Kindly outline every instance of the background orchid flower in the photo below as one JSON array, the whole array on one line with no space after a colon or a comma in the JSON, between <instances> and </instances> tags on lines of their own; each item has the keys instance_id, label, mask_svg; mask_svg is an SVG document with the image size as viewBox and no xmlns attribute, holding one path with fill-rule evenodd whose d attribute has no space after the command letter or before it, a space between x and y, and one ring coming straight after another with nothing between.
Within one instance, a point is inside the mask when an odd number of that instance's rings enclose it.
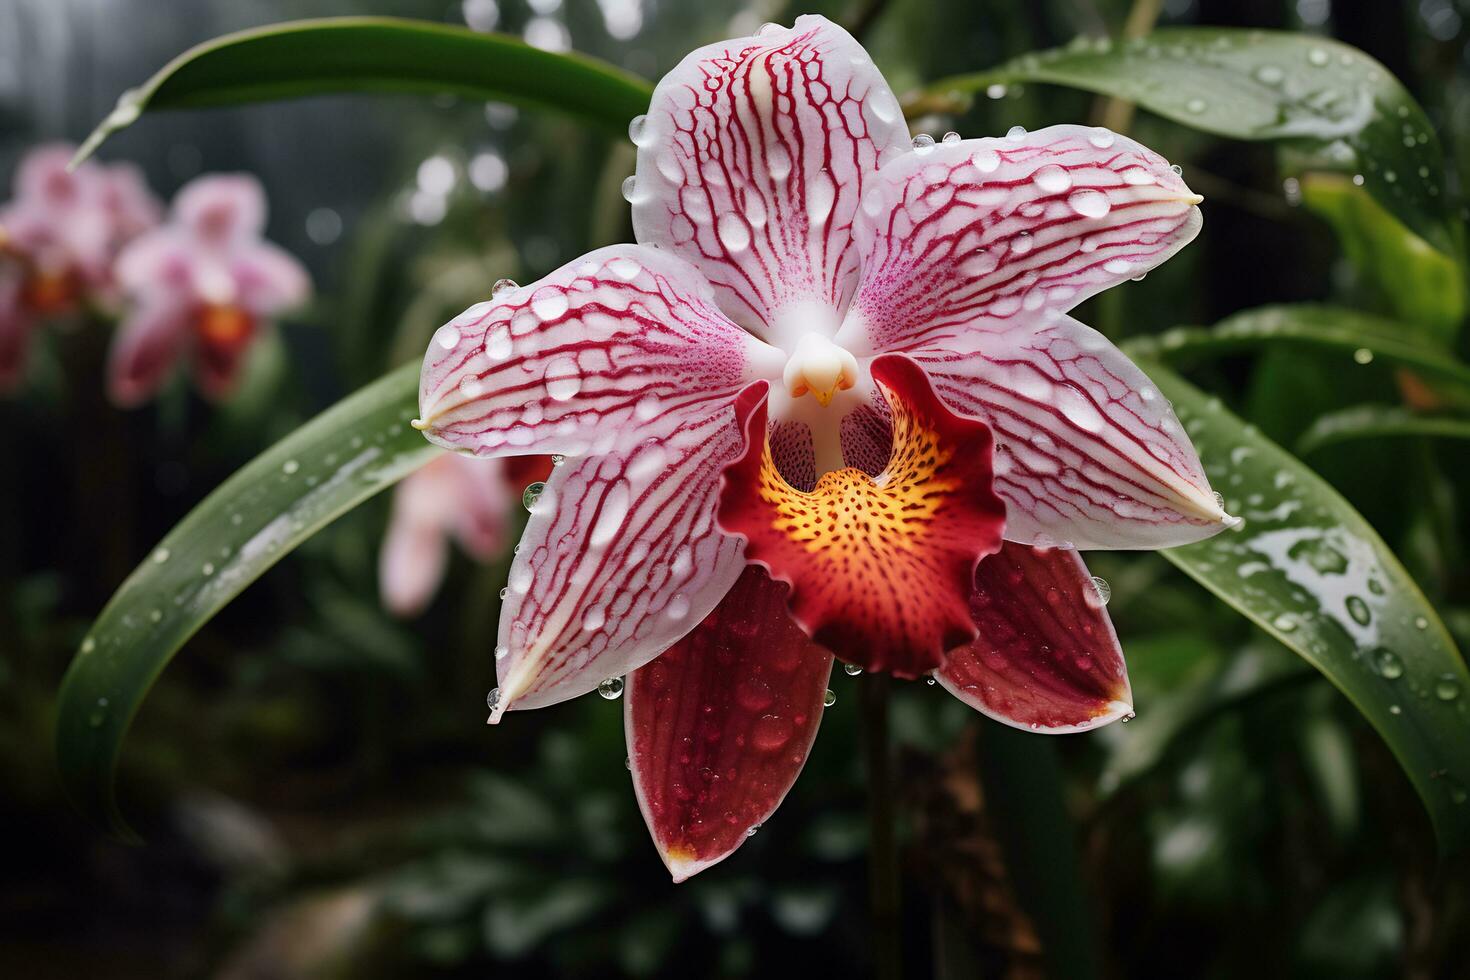
<instances>
[{"instance_id":1,"label":"background orchid flower","mask_svg":"<svg viewBox=\"0 0 1470 980\"><path fill-rule=\"evenodd\" d=\"M22 376L33 329L46 318L71 313L87 302L110 303L114 298L113 264L122 245L158 222L161 209L136 168L129 164L106 165L90 161L69 172L67 166L76 148L66 144L46 144L33 149L22 160L15 175L13 199L0 209L0 391L14 386Z\"/></svg>"},{"instance_id":2,"label":"background orchid flower","mask_svg":"<svg viewBox=\"0 0 1470 980\"><path fill-rule=\"evenodd\" d=\"M628 190L638 245L609 246L466 312L438 331L422 367L420 424L434 443L478 455L565 454L534 511L513 568L500 631L492 715L559 702L632 670L627 724L635 786L659 849L677 880L729 854L776 806L799 772L818 723L831 657L910 678L934 671L947 689L994 719L1036 731L1077 731L1128 715L1132 699L1115 635L1075 548L1153 548L1201 540L1230 524L1168 402L1105 337L1065 315L1084 298L1160 264L1200 230L1199 199L1158 155L1110 131L1063 125L997 139L910 138L894 96L857 41L822 17L800 17L792 30L777 27L696 50L658 84L648 114L632 123L638 169Z\"/></svg>"},{"instance_id":3,"label":"background orchid flower","mask_svg":"<svg viewBox=\"0 0 1470 980\"><path fill-rule=\"evenodd\" d=\"M550 474L550 461L537 457L482 459L446 453L403 480L395 490L390 520L379 559L379 584L384 605L398 617L416 616L427 607L441 583L448 563L450 538L472 558L485 563L498 558L509 548L513 509L521 505L523 487Z\"/></svg>"},{"instance_id":4,"label":"background orchid flower","mask_svg":"<svg viewBox=\"0 0 1470 980\"><path fill-rule=\"evenodd\" d=\"M275 315L307 300L311 284L305 269L293 256L262 238L266 220L266 197L260 182L248 174L201 176L181 189L172 203L168 223L131 243L118 260L118 279L132 301L132 311L119 328L109 362L109 395L119 406L135 406L155 394L180 358L188 355L195 383L206 397L217 400L231 392L250 344Z\"/></svg>"}]
</instances>

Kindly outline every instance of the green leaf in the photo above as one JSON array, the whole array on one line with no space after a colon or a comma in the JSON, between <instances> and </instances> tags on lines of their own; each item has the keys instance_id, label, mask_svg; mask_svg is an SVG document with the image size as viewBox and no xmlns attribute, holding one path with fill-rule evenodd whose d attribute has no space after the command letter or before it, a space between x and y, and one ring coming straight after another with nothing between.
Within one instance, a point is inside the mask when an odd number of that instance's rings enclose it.
<instances>
[{"instance_id":1,"label":"green leaf","mask_svg":"<svg viewBox=\"0 0 1470 980\"><path fill-rule=\"evenodd\" d=\"M647 81L600 60L574 53L556 53L535 48L514 37L430 22L380 17L352 17L297 21L238 32L203 43L181 54L140 86L124 93L114 110L89 137L77 155L78 162L93 153L109 135L132 124L142 112L161 109L208 107L342 92L379 92L457 95L472 99L505 101L530 107L559 110L621 134L630 120L647 109L653 88Z\"/></svg>"},{"instance_id":2,"label":"green leaf","mask_svg":"<svg viewBox=\"0 0 1470 980\"><path fill-rule=\"evenodd\" d=\"M1281 141L1312 154L1310 168L1362 174L1366 190L1408 227L1445 253L1459 257L1461 229L1447 207L1443 154L1437 136L1423 110L1387 69L1363 52L1333 40L1293 33L1221 28L1167 28L1123 44L1083 39L1066 48L1027 55L989 71L935 81L907 100L906 112L953 111L965 108L974 94L994 84L1037 82L1060 84L1130 101L1169 119L1200 130L1238 139Z\"/></svg>"},{"instance_id":3,"label":"green leaf","mask_svg":"<svg viewBox=\"0 0 1470 980\"><path fill-rule=\"evenodd\" d=\"M1299 183L1304 206L1325 219L1333 228L1361 284L1369 291L1371 299L1421 334L1445 347L1454 341L1467 310L1466 282L1458 264L1410 231L1359 186L1340 174L1305 174Z\"/></svg>"},{"instance_id":4,"label":"green leaf","mask_svg":"<svg viewBox=\"0 0 1470 980\"><path fill-rule=\"evenodd\" d=\"M115 593L88 634L62 682L57 708L56 747L63 788L80 811L124 837L131 837L114 799L114 776L121 745L140 704L166 665L190 636L267 569L332 520L427 462L439 452L407 423L416 413L419 364L408 364L387 375L324 412L246 465L198 505L168 534Z\"/></svg>"},{"instance_id":5,"label":"green leaf","mask_svg":"<svg viewBox=\"0 0 1470 980\"><path fill-rule=\"evenodd\" d=\"M1384 437L1437 437L1470 439L1470 419L1450 416L1428 416L1415 414L1403 408L1377 405L1361 405L1319 416L1297 442L1298 452L1305 454L1325 446L1357 439Z\"/></svg>"},{"instance_id":6,"label":"green leaf","mask_svg":"<svg viewBox=\"0 0 1470 980\"><path fill-rule=\"evenodd\" d=\"M1244 525L1197 544L1164 551L1164 556L1318 669L1343 692L1385 739L1419 792L1444 852L1460 850L1470 839L1470 674L1434 609L1371 526L1325 481L1210 397L1162 367L1144 366L1169 399L1198 449L1212 483L1225 492L1227 510L1244 518Z\"/></svg>"},{"instance_id":7,"label":"green leaf","mask_svg":"<svg viewBox=\"0 0 1470 980\"><path fill-rule=\"evenodd\" d=\"M1131 356L1181 360L1269 347L1294 346L1339 354L1346 368L1380 361L1401 366L1444 383L1439 387L1462 398L1470 398L1470 367L1438 347L1415 340L1413 328L1391 320L1338 307L1303 304L1259 307L1229 317L1212 328L1175 328L1156 335L1131 338L1123 344Z\"/></svg>"}]
</instances>

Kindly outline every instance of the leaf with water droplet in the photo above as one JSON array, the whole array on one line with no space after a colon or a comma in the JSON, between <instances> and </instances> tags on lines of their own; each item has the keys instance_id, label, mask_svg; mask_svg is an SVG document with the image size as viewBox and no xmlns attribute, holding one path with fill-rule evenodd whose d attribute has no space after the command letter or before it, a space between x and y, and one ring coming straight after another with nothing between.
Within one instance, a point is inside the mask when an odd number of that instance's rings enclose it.
<instances>
[{"instance_id":1,"label":"leaf with water droplet","mask_svg":"<svg viewBox=\"0 0 1470 980\"><path fill-rule=\"evenodd\" d=\"M1470 683L1462 657L1429 602L1371 526L1334 489L1302 463L1195 388L1159 365L1142 365L1172 404L1193 438L1210 479L1257 501L1245 510L1241 529L1161 554L1312 665L1340 689L1385 739L1422 797L1444 850L1458 850L1470 843L1470 812L1452 802L1440 774L1470 785L1470 720L1452 699L1403 697L1403 688L1412 684L1425 691L1453 681L1457 692Z\"/></svg>"},{"instance_id":2,"label":"leaf with water droplet","mask_svg":"<svg viewBox=\"0 0 1470 980\"><path fill-rule=\"evenodd\" d=\"M160 672L185 642L220 609L300 543L345 512L441 453L401 421L417 410L419 365L410 363L335 405L254 459L203 500L150 552L104 608L62 682L57 705L56 748L63 789L82 813L122 836L131 836L113 797L113 777L121 745L132 719ZM95 722L99 699L108 708Z\"/></svg>"},{"instance_id":3,"label":"leaf with water droplet","mask_svg":"<svg viewBox=\"0 0 1470 980\"><path fill-rule=\"evenodd\" d=\"M1021 82L1043 82L1079 88L1131 102L1186 126L1237 139L1279 141L1293 150L1293 167L1363 176L1363 188L1400 221L1438 250L1459 260L1463 250L1461 227L1445 206L1445 167L1440 143L1425 113L1394 75L1363 52L1329 39L1294 33L1222 28L1163 28L1131 44L1070 46L1022 57L987 71L936 80L908 97L903 108L911 119L932 112L957 112L980 92Z\"/></svg>"}]
</instances>

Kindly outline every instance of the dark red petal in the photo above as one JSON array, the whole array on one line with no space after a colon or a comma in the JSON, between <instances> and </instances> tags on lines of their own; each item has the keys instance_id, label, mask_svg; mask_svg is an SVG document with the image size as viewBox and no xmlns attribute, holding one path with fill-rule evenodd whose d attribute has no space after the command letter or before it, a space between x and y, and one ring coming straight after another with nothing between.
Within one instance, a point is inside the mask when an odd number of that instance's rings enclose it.
<instances>
[{"instance_id":1,"label":"dark red petal","mask_svg":"<svg viewBox=\"0 0 1470 980\"><path fill-rule=\"evenodd\" d=\"M730 855L747 837L749 831L769 818L794 783L807 758L819 725L832 662L831 654L811 642L786 614L785 586L772 580L762 568L749 566L724 600L693 630L658 658L628 676L625 719L630 764L639 804L659 852L677 883Z\"/></svg>"},{"instance_id":2,"label":"dark red petal","mask_svg":"<svg viewBox=\"0 0 1470 980\"><path fill-rule=\"evenodd\" d=\"M1007 542L999 552L979 563L971 609L981 635L972 643L950 651L946 665L935 675L942 685L963 701L991 717L1018 728L1053 733L1071 732L1095 727L1132 714L1132 697L1121 648L1100 596L1076 550L1042 549Z\"/></svg>"},{"instance_id":3,"label":"dark red petal","mask_svg":"<svg viewBox=\"0 0 1470 980\"><path fill-rule=\"evenodd\" d=\"M912 678L942 665L944 651L973 639L977 633L968 608L976 562L1000 548L1005 510L992 488L990 429L983 423L954 414L940 402L922 369L905 356L888 354L872 361L871 372L890 403L893 419L893 449L885 470L875 478L854 467L825 473L811 493L792 488L778 471L766 440L766 402L747 398L736 405L746 441L744 455L725 470L718 518L724 531L747 538L746 558L767 567L774 578L792 585L789 603L793 618L815 640L848 662Z\"/></svg>"}]
</instances>

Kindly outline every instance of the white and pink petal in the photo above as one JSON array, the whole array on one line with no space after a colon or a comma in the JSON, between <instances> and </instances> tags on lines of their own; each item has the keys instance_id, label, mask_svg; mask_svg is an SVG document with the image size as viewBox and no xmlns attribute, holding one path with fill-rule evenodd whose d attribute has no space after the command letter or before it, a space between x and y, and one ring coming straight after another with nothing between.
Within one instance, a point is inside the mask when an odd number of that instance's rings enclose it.
<instances>
[{"instance_id":1,"label":"white and pink petal","mask_svg":"<svg viewBox=\"0 0 1470 980\"><path fill-rule=\"evenodd\" d=\"M909 136L898 102L862 47L842 28L819 16L802 16L791 29L769 25L754 36L719 42L693 51L657 85L648 115L633 128L639 156L631 197L634 228L639 242L669 249L697 265L714 284L720 304L730 317L770 341L813 329L835 332L836 316L857 283L858 257L850 231L862 194L879 167L908 148Z\"/></svg>"}]
</instances>

